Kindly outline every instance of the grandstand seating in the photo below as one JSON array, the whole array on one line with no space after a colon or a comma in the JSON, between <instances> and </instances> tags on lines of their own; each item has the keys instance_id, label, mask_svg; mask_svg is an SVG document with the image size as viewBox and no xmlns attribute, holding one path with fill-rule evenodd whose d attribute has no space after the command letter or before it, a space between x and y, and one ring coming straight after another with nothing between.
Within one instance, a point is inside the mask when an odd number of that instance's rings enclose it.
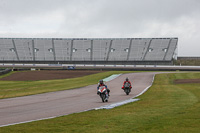
<instances>
[{"instance_id":1,"label":"grandstand seating","mask_svg":"<svg viewBox=\"0 0 200 133\"><path fill-rule=\"evenodd\" d=\"M120 39L116 40L113 40L112 42L112 46L110 52L109 59L110 61L114 60L115 61L124 60L126 61L127 59L129 46L130 44L130 40Z\"/></svg>"},{"instance_id":2,"label":"grandstand seating","mask_svg":"<svg viewBox=\"0 0 200 133\"><path fill-rule=\"evenodd\" d=\"M0 61L171 61L175 53L177 46L178 38L79 38L19 38L0 38Z\"/></svg>"},{"instance_id":3,"label":"grandstand seating","mask_svg":"<svg viewBox=\"0 0 200 133\"><path fill-rule=\"evenodd\" d=\"M106 61L107 59L107 58L109 51L109 47L111 43L111 40L109 39L101 39L97 40L93 40L93 48L92 50L93 54L93 58L92 60L102 61Z\"/></svg>"},{"instance_id":4,"label":"grandstand seating","mask_svg":"<svg viewBox=\"0 0 200 133\"><path fill-rule=\"evenodd\" d=\"M18 59L25 60L31 60L33 57L32 53L33 53L32 49L31 45L32 47L32 43L30 39L24 39L26 40L18 39L17 40L13 40L14 43L16 47L18 57L20 58Z\"/></svg>"},{"instance_id":5,"label":"grandstand seating","mask_svg":"<svg viewBox=\"0 0 200 133\"><path fill-rule=\"evenodd\" d=\"M170 39L153 39L151 42L150 47L149 45L149 49L153 50L152 51L148 51L145 57L145 60L153 60L151 59L158 60L163 60L164 56L165 56L165 52L167 52L167 50L164 50L168 48L169 43Z\"/></svg>"},{"instance_id":6,"label":"grandstand seating","mask_svg":"<svg viewBox=\"0 0 200 133\"><path fill-rule=\"evenodd\" d=\"M79 60L83 61L87 60L91 60L90 55L91 57L90 51L91 53L91 40L74 40L73 43L72 56L72 60Z\"/></svg>"},{"instance_id":7,"label":"grandstand seating","mask_svg":"<svg viewBox=\"0 0 200 133\"><path fill-rule=\"evenodd\" d=\"M71 40L65 40L59 39L55 39L54 42L55 50L56 60L70 60L71 48Z\"/></svg>"},{"instance_id":8,"label":"grandstand seating","mask_svg":"<svg viewBox=\"0 0 200 133\"><path fill-rule=\"evenodd\" d=\"M150 42L150 39L133 39L131 44L130 55L129 60L143 60L144 57L147 51L148 46Z\"/></svg>"},{"instance_id":9,"label":"grandstand seating","mask_svg":"<svg viewBox=\"0 0 200 133\"><path fill-rule=\"evenodd\" d=\"M177 47L177 45L178 39L171 39L171 41L167 52L166 56L164 60L172 60L173 57L175 53L175 51Z\"/></svg>"},{"instance_id":10,"label":"grandstand seating","mask_svg":"<svg viewBox=\"0 0 200 133\"><path fill-rule=\"evenodd\" d=\"M17 60L17 58L15 50L13 44L12 39L0 39L0 60Z\"/></svg>"}]
</instances>

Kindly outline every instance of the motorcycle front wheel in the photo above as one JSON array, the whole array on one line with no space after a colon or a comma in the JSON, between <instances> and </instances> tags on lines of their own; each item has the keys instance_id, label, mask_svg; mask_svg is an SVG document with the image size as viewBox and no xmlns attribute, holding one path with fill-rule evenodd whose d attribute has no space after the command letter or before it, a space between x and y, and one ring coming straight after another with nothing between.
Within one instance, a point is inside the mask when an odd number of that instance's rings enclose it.
<instances>
[{"instance_id":1,"label":"motorcycle front wheel","mask_svg":"<svg viewBox=\"0 0 200 133\"><path fill-rule=\"evenodd\" d=\"M105 102L106 96L105 94L101 94L102 103L103 102Z\"/></svg>"},{"instance_id":2,"label":"motorcycle front wheel","mask_svg":"<svg viewBox=\"0 0 200 133\"><path fill-rule=\"evenodd\" d=\"M127 95L129 95L130 91L129 89L125 89L126 96Z\"/></svg>"}]
</instances>

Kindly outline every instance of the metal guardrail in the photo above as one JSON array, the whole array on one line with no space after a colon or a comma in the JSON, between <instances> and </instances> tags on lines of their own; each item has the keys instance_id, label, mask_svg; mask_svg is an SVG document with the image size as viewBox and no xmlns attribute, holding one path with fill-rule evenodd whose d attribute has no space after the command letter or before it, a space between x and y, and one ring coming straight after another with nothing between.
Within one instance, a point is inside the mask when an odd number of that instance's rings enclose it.
<instances>
[{"instance_id":1,"label":"metal guardrail","mask_svg":"<svg viewBox=\"0 0 200 133\"><path fill-rule=\"evenodd\" d=\"M2 70L0 70L0 75L3 75L8 73L12 70L10 69L6 68L8 69Z\"/></svg>"},{"instance_id":2,"label":"metal guardrail","mask_svg":"<svg viewBox=\"0 0 200 133\"><path fill-rule=\"evenodd\" d=\"M185 71L200 71L200 66L184 66L166 65L118 65L100 64L16 64L4 63L0 63L0 67L13 68L50 68L67 69L69 65L70 66L74 67L76 69L94 69L111 70L147 70L152 71L150 70L157 71L161 71L165 70L172 71L180 70Z\"/></svg>"}]
</instances>

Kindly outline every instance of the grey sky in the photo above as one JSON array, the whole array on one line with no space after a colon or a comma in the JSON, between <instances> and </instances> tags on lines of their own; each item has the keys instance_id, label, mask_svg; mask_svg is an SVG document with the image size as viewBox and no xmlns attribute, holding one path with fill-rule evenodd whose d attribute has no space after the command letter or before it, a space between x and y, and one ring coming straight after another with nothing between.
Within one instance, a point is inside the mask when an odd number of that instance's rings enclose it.
<instances>
[{"instance_id":1,"label":"grey sky","mask_svg":"<svg viewBox=\"0 0 200 133\"><path fill-rule=\"evenodd\" d=\"M54 38L100 38L104 37L109 38L134 38L141 37L139 38L164 37L179 37L178 48L178 56L200 56L200 0L0 0L0 37L31 38L43 38L47 37Z\"/></svg>"}]
</instances>

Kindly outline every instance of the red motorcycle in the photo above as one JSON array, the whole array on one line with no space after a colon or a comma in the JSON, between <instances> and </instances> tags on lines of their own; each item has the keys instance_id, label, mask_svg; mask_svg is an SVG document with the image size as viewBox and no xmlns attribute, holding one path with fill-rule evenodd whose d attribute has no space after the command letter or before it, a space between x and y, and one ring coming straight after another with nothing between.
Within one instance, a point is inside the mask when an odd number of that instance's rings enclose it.
<instances>
[{"instance_id":1,"label":"red motorcycle","mask_svg":"<svg viewBox=\"0 0 200 133\"><path fill-rule=\"evenodd\" d=\"M131 87L130 83L126 82L124 85L124 93L125 91L126 95L130 95L129 94L131 91L130 85Z\"/></svg>"}]
</instances>

